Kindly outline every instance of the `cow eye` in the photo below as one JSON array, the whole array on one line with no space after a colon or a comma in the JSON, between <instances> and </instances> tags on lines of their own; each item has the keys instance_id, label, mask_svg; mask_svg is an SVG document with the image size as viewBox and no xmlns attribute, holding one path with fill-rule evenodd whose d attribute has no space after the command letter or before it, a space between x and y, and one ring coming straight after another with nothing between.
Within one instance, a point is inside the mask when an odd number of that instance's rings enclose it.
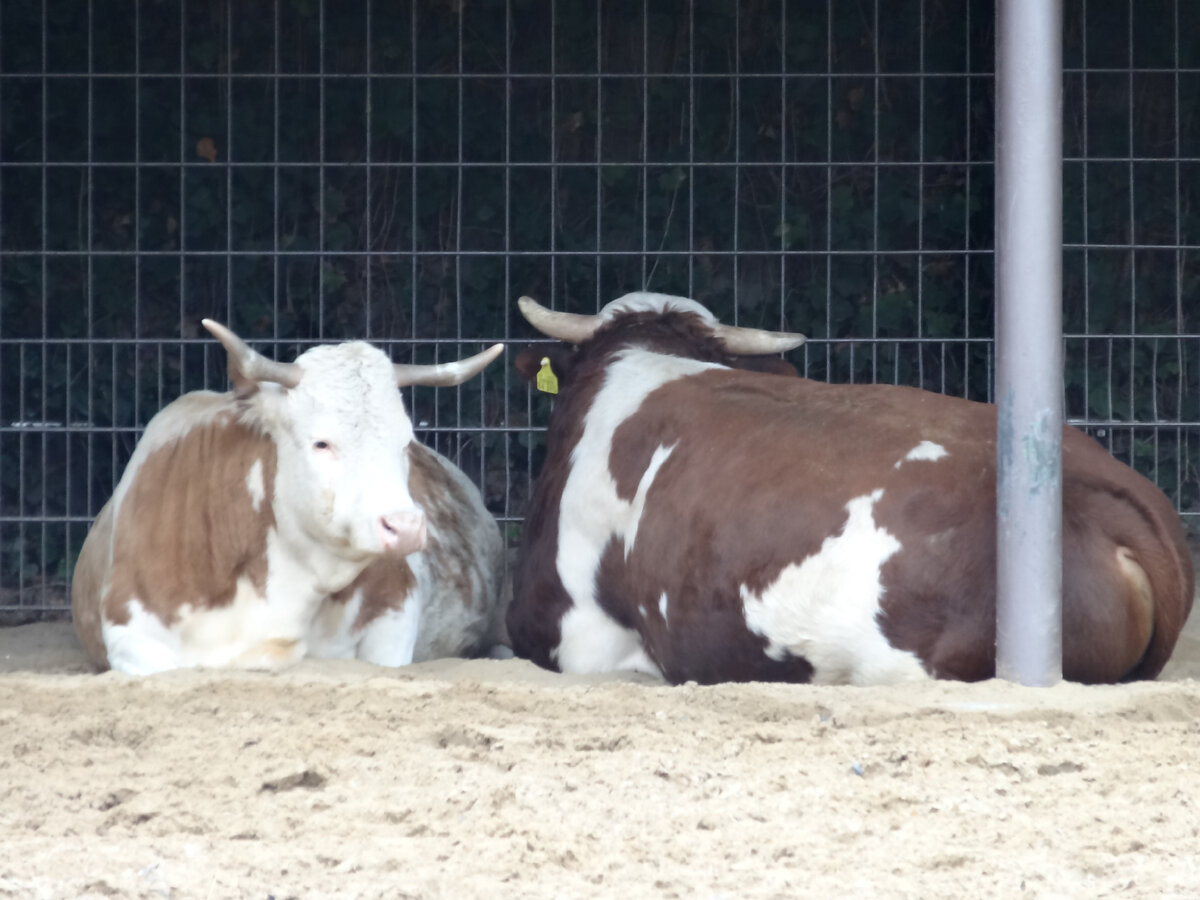
<instances>
[{"instance_id":1,"label":"cow eye","mask_svg":"<svg viewBox=\"0 0 1200 900\"><path fill-rule=\"evenodd\" d=\"M322 440L314 441L313 448L319 451L324 451L330 449L330 444L326 441Z\"/></svg>"}]
</instances>

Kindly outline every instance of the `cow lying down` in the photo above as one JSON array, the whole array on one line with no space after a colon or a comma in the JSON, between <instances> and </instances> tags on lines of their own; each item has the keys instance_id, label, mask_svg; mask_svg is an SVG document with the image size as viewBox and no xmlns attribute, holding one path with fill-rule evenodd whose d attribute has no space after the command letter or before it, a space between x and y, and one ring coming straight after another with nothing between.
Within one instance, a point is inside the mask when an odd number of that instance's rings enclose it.
<instances>
[{"instance_id":1,"label":"cow lying down","mask_svg":"<svg viewBox=\"0 0 1200 900\"><path fill-rule=\"evenodd\" d=\"M394 366L382 351L362 342L314 347L289 364L267 361L217 322L203 324L226 347L232 392L193 391L172 402L151 420L112 496L92 525L76 565L71 596L75 626L87 654L95 666L142 674L182 667L281 668L309 655L399 665L436 656L473 654L488 647L497 615L503 566L501 533L472 483L445 458L416 442L397 386L454 385L473 377L501 353L502 344L464 361L434 366Z\"/></svg>"},{"instance_id":2,"label":"cow lying down","mask_svg":"<svg viewBox=\"0 0 1200 900\"><path fill-rule=\"evenodd\" d=\"M723 326L703 307L689 299L639 292L623 296L592 317L557 313L522 297L519 309L536 329L561 343L518 366L530 377L548 367L557 377L559 392L549 426L546 460L531 497L507 621L514 652L547 667L575 673L630 669L660 674L671 682L766 680L866 684L931 678L975 680L994 676L996 407L906 387L839 385L743 370L738 356L778 353L799 346L804 337ZM1063 429L1063 669L1070 681L1104 682L1155 677L1168 659L1192 604L1193 574L1179 517L1160 490L1075 428Z\"/></svg>"}]
</instances>

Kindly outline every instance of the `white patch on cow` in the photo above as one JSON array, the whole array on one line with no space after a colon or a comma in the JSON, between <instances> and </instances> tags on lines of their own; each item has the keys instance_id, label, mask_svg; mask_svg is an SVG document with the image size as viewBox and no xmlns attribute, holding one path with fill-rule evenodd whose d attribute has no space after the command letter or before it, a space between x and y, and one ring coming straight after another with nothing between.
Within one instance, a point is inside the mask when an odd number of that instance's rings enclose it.
<instances>
[{"instance_id":1,"label":"white patch on cow","mask_svg":"<svg viewBox=\"0 0 1200 900\"><path fill-rule=\"evenodd\" d=\"M662 672L647 654L638 632L623 627L610 617L594 601L586 606L576 605L567 610L560 621L561 640L556 652L557 661L562 672L585 673L620 671L636 671L662 678Z\"/></svg>"},{"instance_id":2,"label":"white patch on cow","mask_svg":"<svg viewBox=\"0 0 1200 900\"><path fill-rule=\"evenodd\" d=\"M905 461L936 461L948 455L948 451L941 445L924 439L915 447L907 453L903 459L896 461L894 468L899 469Z\"/></svg>"},{"instance_id":3,"label":"white patch on cow","mask_svg":"<svg viewBox=\"0 0 1200 900\"><path fill-rule=\"evenodd\" d=\"M245 479L246 486L251 498L253 509L258 512L265 497L265 490L263 476L263 467L262 460L258 459L252 464Z\"/></svg>"},{"instance_id":4,"label":"white patch on cow","mask_svg":"<svg viewBox=\"0 0 1200 900\"><path fill-rule=\"evenodd\" d=\"M648 613L646 608L644 604L639 604L638 609L639 613L643 619L647 617Z\"/></svg>"},{"instance_id":5,"label":"white patch on cow","mask_svg":"<svg viewBox=\"0 0 1200 900\"><path fill-rule=\"evenodd\" d=\"M172 630L167 628L156 615L149 613L138 598L128 601L129 622L121 626L102 620L102 635L107 651L108 662L112 669L134 675L150 675L179 667L179 635Z\"/></svg>"},{"instance_id":6,"label":"white patch on cow","mask_svg":"<svg viewBox=\"0 0 1200 900\"><path fill-rule=\"evenodd\" d=\"M175 620L168 626L135 599L129 602L130 620L125 626L104 622L102 626L111 668L140 674L186 667L280 669L299 661L306 654L308 629L326 592L316 588L313 584L352 580L358 572L343 561L315 552L302 558L308 566L301 565L274 528L267 531L267 585L262 594L246 575L238 579L232 601L212 608L183 601L175 612Z\"/></svg>"},{"instance_id":7,"label":"white patch on cow","mask_svg":"<svg viewBox=\"0 0 1200 900\"><path fill-rule=\"evenodd\" d=\"M668 596L666 592L663 592L660 597L658 605L659 612L665 627L667 624Z\"/></svg>"},{"instance_id":8,"label":"white patch on cow","mask_svg":"<svg viewBox=\"0 0 1200 900\"><path fill-rule=\"evenodd\" d=\"M600 319L605 322L611 321L619 315L650 312L663 313L670 311L691 313L710 325L716 325L718 321L713 313L697 301L691 298L652 292L630 292L606 304L599 314Z\"/></svg>"},{"instance_id":9,"label":"white patch on cow","mask_svg":"<svg viewBox=\"0 0 1200 900\"><path fill-rule=\"evenodd\" d=\"M117 670L140 675L187 667L270 669L280 669L299 661L305 652L304 630L297 618L279 604L273 609L245 576L238 580L232 601L219 607L198 607L184 602L175 612L175 619L169 626L147 610L137 597L128 601L129 621L123 626L104 621L102 627L110 666Z\"/></svg>"},{"instance_id":10,"label":"white patch on cow","mask_svg":"<svg viewBox=\"0 0 1200 900\"><path fill-rule=\"evenodd\" d=\"M410 595L399 610L391 609L376 617L364 631L357 653L359 659L373 664L389 666L402 666L412 663L420 629L422 606L420 595L415 592Z\"/></svg>"},{"instance_id":11,"label":"white patch on cow","mask_svg":"<svg viewBox=\"0 0 1200 900\"><path fill-rule=\"evenodd\" d=\"M354 627L360 613L363 601L363 592L359 588L344 602L336 602L326 599L322 602L307 632L308 654L315 658L338 659L355 659L361 635Z\"/></svg>"},{"instance_id":12,"label":"white patch on cow","mask_svg":"<svg viewBox=\"0 0 1200 900\"><path fill-rule=\"evenodd\" d=\"M884 493L881 489L847 502L848 519L840 533L828 536L818 552L798 563L786 566L774 583L757 595L742 585L741 592L747 628L768 640L766 654L778 661L789 655L803 657L814 667L813 683L878 684L929 678L915 654L892 647L877 624L883 590L880 580L881 566L902 547L897 539L873 521L873 508Z\"/></svg>"},{"instance_id":13,"label":"white patch on cow","mask_svg":"<svg viewBox=\"0 0 1200 900\"><path fill-rule=\"evenodd\" d=\"M647 494L658 472L677 446L677 442L668 447L660 445L653 454L650 462L640 480L630 510L630 522L626 529L624 539L626 560L633 549L644 508Z\"/></svg>"},{"instance_id":14,"label":"white patch on cow","mask_svg":"<svg viewBox=\"0 0 1200 900\"><path fill-rule=\"evenodd\" d=\"M673 448L659 447L638 485L642 502L621 500L608 465L615 430L639 409L648 394L670 382L721 366L632 348L617 354L606 371L605 379L585 417L582 435L573 451L570 470L561 498L556 566L561 580L574 605L560 620L561 642L552 655L562 671L580 673L610 671L629 668L662 675L644 651L639 633L619 625L599 607L596 597L596 577L602 553L612 537L624 539L627 548L636 535L647 489Z\"/></svg>"}]
</instances>

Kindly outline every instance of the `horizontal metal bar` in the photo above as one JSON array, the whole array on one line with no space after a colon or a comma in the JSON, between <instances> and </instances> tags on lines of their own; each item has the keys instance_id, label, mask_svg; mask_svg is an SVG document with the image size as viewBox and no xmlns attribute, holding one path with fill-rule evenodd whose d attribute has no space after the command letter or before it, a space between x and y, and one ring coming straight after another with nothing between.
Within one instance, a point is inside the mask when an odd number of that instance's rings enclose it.
<instances>
[{"instance_id":1,"label":"horizontal metal bar","mask_svg":"<svg viewBox=\"0 0 1200 900\"><path fill-rule=\"evenodd\" d=\"M214 339L201 337L193 338L164 337L160 338L58 338L44 337L14 338L0 338L0 346L152 346L214 346ZM852 344L990 344L994 339L990 336L877 336L809 337L804 346ZM1102 341L1107 340L1152 340L1173 341L1200 340L1200 333L1105 332L1101 333L1063 333L1064 340ZM371 337L371 343L383 347L415 347L430 345L490 344L505 340L504 336L425 338L399 338ZM315 345L331 343L329 339L303 338L244 337L250 345L280 344ZM548 340L534 334L530 339L536 341Z\"/></svg>"},{"instance_id":2,"label":"horizontal metal bar","mask_svg":"<svg viewBox=\"0 0 1200 900\"><path fill-rule=\"evenodd\" d=\"M145 426L109 426L75 422L64 424L60 423L44 426L38 423L20 424L15 423L5 426L0 426L0 434L43 435L73 434L120 435L136 436L144 432ZM487 426L460 425L454 426L433 426L419 423L414 423L414 431L421 435L494 434L504 434L537 433L546 431L545 426L511 426L507 425Z\"/></svg>"},{"instance_id":3,"label":"horizontal metal bar","mask_svg":"<svg viewBox=\"0 0 1200 900\"><path fill-rule=\"evenodd\" d=\"M29 258L97 257L106 258L176 258L181 256L199 258L283 258L327 257L348 258L371 257L379 258L444 257L554 257L577 258L618 257L788 257L869 256L873 257L993 255L993 248L927 248L917 249L819 249L815 250L763 249L720 250L716 249L662 250L490 250L468 249L442 250L158 250L121 250L97 248L86 250L34 250L0 249L0 257ZM1200 250L1200 244L1168 243L1064 243L1062 248L1075 250Z\"/></svg>"},{"instance_id":4,"label":"horizontal metal bar","mask_svg":"<svg viewBox=\"0 0 1200 900\"><path fill-rule=\"evenodd\" d=\"M27 526L64 524L68 525L75 524L89 525L93 520L94 516L67 516L30 516L26 517L6 516L0 516L0 525L27 525ZM494 518L501 522L520 523L524 521L524 517L512 516L494 515ZM1182 511L1178 513L1181 517L1200 518L1200 511ZM29 592L37 591L37 587L26 587ZM0 604L0 609L6 608Z\"/></svg>"},{"instance_id":5,"label":"horizontal metal bar","mask_svg":"<svg viewBox=\"0 0 1200 900\"><path fill-rule=\"evenodd\" d=\"M967 78L993 78L991 72L939 71L873 72L797 72L780 70L760 72L688 72L666 71L624 72L537 72L533 71L489 72L456 71L442 72L359 72L347 73L325 72L200 72L178 71L104 72L69 71L65 72L39 70L35 71L0 73L0 80L125 79L174 79L221 80L233 79L283 81L336 81L374 79L385 81L443 81L524 79L538 81L635 81L647 79L690 81L741 79L758 80L786 78L824 82L830 79Z\"/></svg>"},{"instance_id":6,"label":"horizontal metal bar","mask_svg":"<svg viewBox=\"0 0 1200 900\"><path fill-rule=\"evenodd\" d=\"M349 258L372 257L376 258L509 257L545 257L593 259L597 257L811 257L815 258L855 256L883 257L962 256L992 256L993 248L927 248L918 249L826 249L808 250L756 249L721 250L717 249L662 250L489 250L467 249L444 250L127 250L92 249L88 250L0 250L0 257L29 258L91 257L96 258L177 258L181 256L196 258L306 258ZM1063 243L1064 250L1170 250L1189 251L1200 250L1200 244L1167 243L1161 244L1129 243L1097 243L1087 244Z\"/></svg>"},{"instance_id":7,"label":"horizontal metal bar","mask_svg":"<svg viewBox=\"0 0 1200 900\"><path fill-rule=\"evenodd\" d=\"M898 159L796 160L723 160L612 158L601 160L548 160L544 161L496 160L433 161L417 160L293 161L223 160L215 162L199 159L147 161L110 161L66 160L40 161L0 159L0 169L48 169L145 170L202 169L223 171L227 168L254 170L297 170L419 169L439 170L480 169L545 170L612 168L655 168L673 166L700 169L822 169L851 167L864 170L904 168L921 169L938 169L954 167L990 168L995 164L993 159L987 157L978 159L951 159L923 160ZM1200 163L1200 156L1164 154L1160 156L1066 156L1063 163L1084 164L1109 164Z\"/></svg>"},{"instance_id":8,"label":"horizontal metal bar","mask_svg":"<svg viewBox=\"0 0 1200 900\"><path fill-rule=\"evenodd\" d=\"M1200 245L1196 244L1173 243L1153 244L1137 242L1105 242L1081 243L1063 242L1062 246L1064 250L1118 250L1122 251L1129 250L1195 250L1200 249Z\"/></svg>"},{"instance_id":9,"label":"horizontal metal bar","mask_svg":"<svg viewBox=\"0 0 1200 900\"><path fill-rule=\"evenodd\" d=\"M138 438L144 431L146 426L95 426L81 423L49 427L0 427L0 434L20 434L28 436L73 435L125 435ZM1164 431L1200 429L1200 420L1107 420L1068 418L1066 422L1072 426L1081 429L1135 430ZM546 426L485 426L437 427L417 425L413 430L420 435L501 434L533 434L546 432ZM878 382L885 385L891 382Z\"/></svg>"},{"instance_id":10,"label":"horizontal metal bar","mask_svg":"<svg viewBox=\"0 0 1200 900\"><path fill-rule=\"evenodd\" d=\"M0 426L0 434L43 435L70 435L74 434L139 436L145 430L145 426L105 426L80 423L59 424L45 427L32 423L27 426ZM1124 420L1070 418L1064 421L1075 427L1085 428L1167 430L1181 430L1200 429L1200 420L1179 420L1163 419L1130 421ZM421 435L496 434L516 434L543 433L547 429L543 426L430 426L415 424L414 431Z\"/></svg>"},{"instance_id":11,"label":"horizontal metal bar","mask_svg":"<svg viewBox=\"0 0 1200 900\"><path fill-rule=\"evenodd\" d=\"M515 71L383 72L376 71L347 73L327 72L241 72L143 71L139 72L33 71L0 73L0 80L127 79L172 79L223 80L232 79L286 81L320 80L325 81L361 80L368 78L383 81L392 80L441 81L521 79L539 81L636 81L648 79L681 81L744 80L775 80L783 78L821 82L832 80L859 79L883 80L956 78L993 79L995 73L988 71L936 70L821 72L802 72L779 69L770 71L706 72L653 71L635 72L604 72L600 71L560 72ZM1199 67L1178 67L1127 66L1123 67L1064 67L1063 75L1200 74Z\"/></svg>"},{"instance_id":12,"label":"horizontal metal bar","mask_svg":"<svg viewBox=\"0 0 1200 900\"><path fill-rule=\"evenodd\" d=\"M0 161L0 169L98 169L143 170L204 169L224 172L227 168L277 170L309 169L314 170L405 169L409 168L454 171L461 169L525 169L540 170L615 168L656 168L673 166L701 169L752 169L809 168L817 169L840 168L868 169L885 168L913 168L988 167L994 165L990 159L964 160L835 160L829 161L795 160L758 161L615 158L600 160L509 161L497 160L429 161L419 160L329 161L252 161L223 160L216 162L190 158L183 160L159 161L109 161L61 160L43 162L26 160ZM1158 161L1200 162L1200 157L1171 158Z\"/></svg>"},{"instance_id":13,"label":"horizontal metal bar","mask_svg":"<svg viewBox=\"0 0 1200 900\"><path fill-rule=\"evenodd\" d=\"M747 257L806 256L822 258L829 256L857 256L992 255L992 249L963 248L887 250L864 248L862 249L774 250L650 250L642 249L620 250L394 250L382 251L344 250L173 250L159 251L137 250L0 250L0 257L76 257L85 256L108 258L131 257L176 257L217 258L275 257L294 258L317 257L376 257L381 258L398 257L407 259L413 257L552 257L593 259L597 257Z\"/></svg>"},{"instance_id":14,"label":"horizontal metal bar","mask_svg":"<svg viewBox=\"0 0 1200 900\"><path fill-rule=\"evenodd\" d=\"M1063 421L1078 428L1135 429L1163 430L1200 428L1200 420L1195 421L1173 420L1140 420L1136 421L1105 419L1068 418Z\"/></svg>"},{"instance_id":15,"label":"horizontal metal bar","mask_svg":"<svg viewBox=\"0 0 1200 900\"><path fill-rule=\"evenodd\" d=\"M48 337L14 338L0 338L0 346L38 346L42 345L91 346L170 346L215 346L215 339L202 337L190 338L173 337L151 338L58 338ZM370 342L378 346L402 347L407 346L476 344L477 343L492 344L505 339L500 337L401 338L370 337ZM249 345L282 344L318 345L332 343L330 339L309 338L242 336Z\"/></svg>"}]
</instances>

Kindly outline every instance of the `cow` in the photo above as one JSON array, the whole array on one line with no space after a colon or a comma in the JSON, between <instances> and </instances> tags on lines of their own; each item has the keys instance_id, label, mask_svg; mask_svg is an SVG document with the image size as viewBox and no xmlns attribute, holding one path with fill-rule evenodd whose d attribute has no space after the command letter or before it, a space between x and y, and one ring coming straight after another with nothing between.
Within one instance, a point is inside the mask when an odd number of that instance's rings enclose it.
<instances>
[{"instance_id":1,"label":"cow","mask_svg":"<svg viewBox=\"0 0 1200 900\"><path fill-rule=\"evenodd\" d=\"M930 679L982 680L995 674L996 490L996 407L904 386L833 383L745 370L739 357L779 353L800 345L804 336L725 326L694 299L633 292L589 316L550 311L526 296L518 301L522 314L540 333L563 343L518 366L527 377L539 367L556 375L558 391L546 438L546 457L530 498L506 621L514 653L544 667L575 673L635 670L673 682L771 681L874 684ZM1063 429L1063 675L1070 680L1091 683L1154 678L1168 659L1192 604L1193 572L1178 514L1158 488L1073 427Z\"/></svg>"},{"instance_id":2,"label":"cow","mask_svg":"<svg viewBox=\"0 0 1200 900\"><path fill-rule=\"evenodd\" d=\"M290 364L267 360L221 324L205 319L202 324L225 346L231 392L192 391L171 402L151 419L112 495L95 520L83 544L72 580L74 626L93 666L139 675L186 667L281 669L308 655L358 658L386 666L433 656L475 653L493 639L504 563L500 531L471 482L445 458L416 442L398 385L456 385L477 374L503 351L500 343L467 360L430 366L393 365L382 350L361 341L312 347Z\"/></svg>"}]
</instances>

